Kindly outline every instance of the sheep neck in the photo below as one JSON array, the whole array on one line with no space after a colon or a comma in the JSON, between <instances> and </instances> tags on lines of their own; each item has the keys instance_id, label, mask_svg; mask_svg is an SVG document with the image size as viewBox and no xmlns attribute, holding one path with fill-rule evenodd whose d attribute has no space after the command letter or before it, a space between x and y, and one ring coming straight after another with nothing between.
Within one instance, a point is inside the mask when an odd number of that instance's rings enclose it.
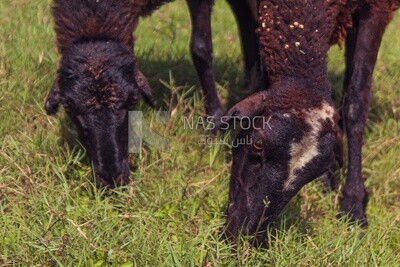
<instances>
[{"instance_id":1,"label":"sheep neck","mask_svg":"<svg viewBox=\"0 0 400 267\"><path fill-rule=\"evenodd\" d=\"M297 1L268 0L260 2L260 27L258 30L260 41L260 52L272 85L278 85L291 84L303 89L322 90L327 96L331 89L327 69L327 53L330 47L332 37L335 32L337 19L340 9L340 5L343 5L345 1L333 1L319 0Z\"/></svg>"}]
</instances>

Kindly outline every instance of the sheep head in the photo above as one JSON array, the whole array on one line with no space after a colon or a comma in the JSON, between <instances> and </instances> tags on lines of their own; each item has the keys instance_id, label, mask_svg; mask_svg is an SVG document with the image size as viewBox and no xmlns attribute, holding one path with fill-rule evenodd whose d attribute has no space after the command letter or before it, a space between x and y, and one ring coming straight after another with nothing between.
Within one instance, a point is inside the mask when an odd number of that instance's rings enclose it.
<instances>
[{"instance_id":1,"label":"sheep head","mask_svg":"<svg viewBox=\"0 0 400 267\"><path fill-rule=\"evenodd\" d=\"M87 151L95 172L96 180L99 185L107 185L112 186L124 184L128 181L129 174L128 159L128 112L134 108L140 96L144 96L146 101L153 106L153 100L150 88L146 80L136 66L132 52L117 42L102 40L90 40L75 44L67 52L63 53L57 77L47 98L45 108L47 114L51 115L56 113L60 103L72 121L76 124L81 142Z\"/></svg>"},{"instance_id":2,"label":"sheep head","mask_svg":"<svg viewBox=\"0 0 400 267\"><path fill-rule=\"evenodd\" d=\"M232 107L225 118L236 119L257 117L249 127L239 129L232 152L233 159L232 164L227 218L226 233L230 239L235 240L239 234L250 235L259 235L266 230L267 225L274 220L289 201L303 186L326 172L335 162L335 157L341 158L341 137L337 127L337 114L331 102L316 93L304 90L282 90L274 88L269 91L258 92Z\"/></svg>"}]
</instances>

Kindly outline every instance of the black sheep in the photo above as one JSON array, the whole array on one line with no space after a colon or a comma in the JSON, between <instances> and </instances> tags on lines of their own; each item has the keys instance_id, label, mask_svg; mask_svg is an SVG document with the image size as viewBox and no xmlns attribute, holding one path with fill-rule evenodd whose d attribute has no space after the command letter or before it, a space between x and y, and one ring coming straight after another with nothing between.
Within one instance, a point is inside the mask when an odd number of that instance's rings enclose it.
<instances>
[{"instance_id":1,"label":"black sheep","mask_svg":"<svg viewBox=\"0 0 400 267\"><path fill-rule=\"evenodd\" d=\"M265 63L271 85L268 90L256 93L237 104L227 113L228 117L248 117L261 116L249 130L240 130L237 138L253 141L233 148L233 157L226 231L230 238L235 239L240 233L252 235L264 231L269 223L274 220L289 201L305 184L330 171L335 163L335 159L341 161L341 132L338 126L338 113L335 108L331 96L331 87L327 70L327 52L331 45L337 42L341 43L347 34L346 51L347 67L345 83L343 113L345 128L348 137L349 169L341 203L341 211L363 226L367 225L365 210L367 202L367 193L365 189L361 172L361 153L363 134L369 107L372 74L380 44L385 29L400 4L399 0L283 0L264 0L259 5L260 20L259 37L261 58Z\"/></svg>"},{"instance_id":2,"label":"black sheep","mask_svg":"<svg viewBox=\"0 0 400 267\"><path fill-rule=\"evenodd\" d=\"M132 50L133 42L133 37L132 33L136 26L139 15L144 11L150 12L149 1L115 0L100 1L96 0L55 0L52 10L55 21L55 26L58 46L61 56L58 73L45 104L45 108L48 114L53 114L57 111L59 104L63 105L67 113L77 127L80 138L87 151L95 171L97 183L101 185L118 185L126 183L129 175L128 154L128 111L133 109L141 94L153 106L151 91L144 77L138 69Z\"/></svg>"}]
</instances>

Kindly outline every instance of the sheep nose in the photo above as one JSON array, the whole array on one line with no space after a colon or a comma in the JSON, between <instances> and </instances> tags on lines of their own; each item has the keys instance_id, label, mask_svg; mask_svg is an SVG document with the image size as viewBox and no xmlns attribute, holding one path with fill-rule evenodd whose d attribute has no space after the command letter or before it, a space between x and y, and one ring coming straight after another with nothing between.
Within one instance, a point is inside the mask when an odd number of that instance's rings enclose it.
<instances>
[{"instance_id":1,"label":"sheep nose","mask_svg":"<svg viewBox=\"0 0 400 267\"><path fill-rule=\"evenodd\" d=\"M97 169L97 171L95 167L96 178L97 182L101 185L106 186L111 186L111 187L124 185L128 182L129 172L129 165L127 161L122 161L124 162L108 165L104 165Z\"/></svg>"}]
</instances>

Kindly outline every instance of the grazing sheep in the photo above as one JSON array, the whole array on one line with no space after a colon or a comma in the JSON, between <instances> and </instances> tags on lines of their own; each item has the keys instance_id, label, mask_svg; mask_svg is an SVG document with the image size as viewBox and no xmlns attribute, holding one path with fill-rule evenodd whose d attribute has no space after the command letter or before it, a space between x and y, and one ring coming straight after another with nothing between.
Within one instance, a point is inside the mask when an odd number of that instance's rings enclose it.
<instances>
[{"instance_id":1,"label":"grazing sheep","mask_svg":"<svg viewBox=\"0 0 400 267\"><path fill-rule=\"evenodd\" d=\"M143 12L149 13L151 9L150 1L114 0L54 0L53 11L58 48L61 55L58 73L51 90L46 100L45 109L48 114L53 114L57 111L59 104L63 105L68 115L76 125L80 138L88 153L96 175L96 180L99 185L108 185L113 186L127 183L129 177L128 152L128 111L133 109L140 95L144 96L150 105L153 105L151 91L144 77L137 67L132 50L133 42L132 32L136 26L138 17Z\"/></svg>"},{"instance_id":2,"label":"grazing sheep","mask_svg":"<svg viewBox=\"0 0 400 267\"><path fill-rule=\"evenodd\" d=\"M153 106L151 91L145 78L138 68L132 50L134 43L133 33L137 26L140 16L148 15L157 8L171 0L68 0L54 0L53 10L58 49L62 56L57 77L47 98L45 108L48 114L56 114L59 104L63 105L68 114L77 126L80 138L86 149L93 164L98 184L108 185L123 184L128 181L129 172L127 159L128 135L128 111L134 108L140 94ZM212 66L211 15L213 0L187 0L193 26L191 48L194 63L198 73L204 93L206 113L217 118L223 114L216 88ZM249 4L257 0L250 0L242 3L232 0L228 0L237 18L243 38L243 49L245 53L247 77L257 62L257 52L258 46L255 31L257 23Z\"/></svg>"},{"instance_id":3,"label":"grazing sheep","mask_svg":"<svg viewBox=\"0 0 400 267\"><path fill-rule=\"evenodd\" d=\"M338 113L335 108L331 96L331 87L327 70L327 51L333 43L342 42L348 32L346 47L347 66L344 96L344 117L345 129L348 137L349 169L341 203L341 211L363 226L368 225L365 213L367 197L361 172L361 152L363 133L369 106L372 74L383 33L393 14L400 4L398 0L264 0L259 5L260 20L259 35L261 57L266 66L271 85L268 90L256 93L235 105L227 114L228 117L242 118L260 116L248 130L240 129L237 138L252 141L233 148L233 158L230 187L226 232L231 239L235 240L239 234L259 235L277 217L287 203L304 185L332 169L336 159L341 161L341 136L338 124Z\"/></svg>"}]
</instances>

